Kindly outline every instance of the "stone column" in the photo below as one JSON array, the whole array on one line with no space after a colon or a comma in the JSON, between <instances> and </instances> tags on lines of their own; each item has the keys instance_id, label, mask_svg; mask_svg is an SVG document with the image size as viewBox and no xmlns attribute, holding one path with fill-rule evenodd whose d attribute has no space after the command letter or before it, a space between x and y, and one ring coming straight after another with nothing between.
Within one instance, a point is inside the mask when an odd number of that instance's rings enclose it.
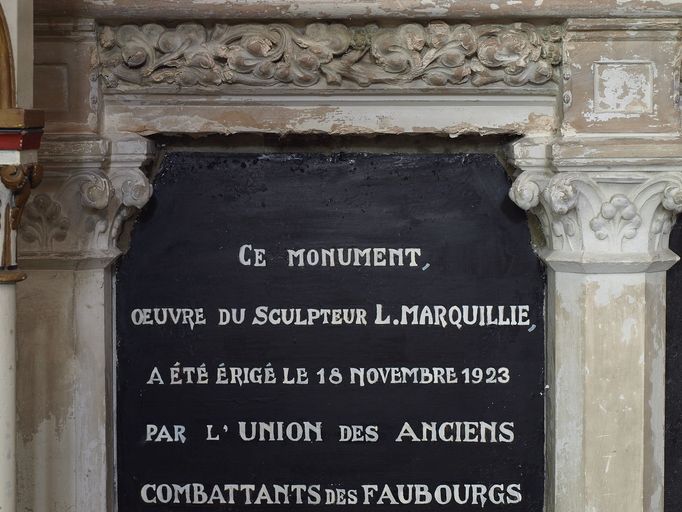
<instances>
[{"instance_id":1,"label":"stone column","mask_svg":"<svg viewBox=\"0 0 682 512\"><path fill-rule=\"evenodd\" d=\"M568 20L564 48L563 89L563 123L555 141L522 140L513 146L513 162L521 170L509 194L518 206L533 213L538 254L547 265L547 480L547 508L554 512L663 512L665 353L665 273L679 258L668 249L669 233L677 214L682 211L682 141L679 130L679 93L680 36L676 20Z\"/></svg>"},{"instance_id":2,"label":"stone column","mask_svg":"<svg viewBox=\"0 0 682 512\"><path fill-rule=\"evenodd\" d=\"M682 210L682 173L603 172L596 175L590 173L526 171L517 179L510 194L516 203L538 216L546 244L538 250L548 269L547 422L549 498L555 512L601 511L662 512L665 361L665 271L678 260L666 247L674 216Z\"/></svg>"},{"instance_id":3,"label":"stone column","mask_svg":"<svg viewBox=\"0 0 682 512\"><path fill-rule=\"evenodd\" d=\"M113 381L112 264L120 254L118 238L125 221L149 200L152 188L147 177L140 169L151 154L152 146L146 139L136 136L119 139L70 138L46 136L40 155L45 171L44 182L28 203L19 234L22 265L30 277L18 290L18 334L22 341L19 348L18 416L19 420L18 457L18 501L20 510L72 510L78 512L111 510L113 451L113 405L111 401ZM35 311L41 311L40 323L35 321Z\"/></svg>"}]
</instances>

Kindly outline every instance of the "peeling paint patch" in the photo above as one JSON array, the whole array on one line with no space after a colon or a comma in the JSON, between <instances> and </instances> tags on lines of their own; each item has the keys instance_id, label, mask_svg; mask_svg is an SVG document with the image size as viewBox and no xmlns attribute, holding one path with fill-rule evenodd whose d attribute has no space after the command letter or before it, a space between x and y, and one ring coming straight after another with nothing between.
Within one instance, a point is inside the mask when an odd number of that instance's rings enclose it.
<instances>
[{"instance_id":1,"label":"peeling paint patch","mask_svg":"<svg viewBox=\"0 0 682 512\"><path fill-rule=\"evenodd\" d=\"M641 2L646 4L648 3L655 4L659 6L679 6L680 3L679 0L640 0ZM632 0L618 0L618 4L624 3L628 3Z\"/></svg>"},{"instance_id":2,"label":"peeling paint patch","mask_svg":"<svg viewBox=\"0 0 682 512\"><path fill-rule=\"evenodd\" d=\"M91 4L95 6L102 7L115 7L116 5L116 1L114 0L84 0L86 4Z\"/></svg>"},{"instance_id":3,"label":"peeling paint patch","mask_svg":"<svg viewBox=\"0 0 682 512\"><path fill-rule=\"evenodd\" d=\"M628 344L632 341L633 336L636 332L637 322L632 318L626 318L622 324L621 333L623 343Z\"/></svg>"},{"instance_id":4,"label":"peeling paint patch","mask_svg":"<svg viewBox=\"0 0 682 512\"><path fill-rule=\"evenodd\" d=\"M605 307L611 304L616 297L621 297L624 293L623 289L624 285L621 283L612 283L610 286L598 279L591 282L588 279L588 284L592 290L595 306L600 307Z\"/></svg>"},{"instance_id":5,"label":"peeling paint patch","mask_svg":"<svg viewBox=\"0 0 682 512\"><path fill-rule=\"evenodd\" d=\"M594 105L594 112L599 113L653 113L653 83L654 71L652 62L626 62L595 62Z\"/></svg>"}]
</instances>

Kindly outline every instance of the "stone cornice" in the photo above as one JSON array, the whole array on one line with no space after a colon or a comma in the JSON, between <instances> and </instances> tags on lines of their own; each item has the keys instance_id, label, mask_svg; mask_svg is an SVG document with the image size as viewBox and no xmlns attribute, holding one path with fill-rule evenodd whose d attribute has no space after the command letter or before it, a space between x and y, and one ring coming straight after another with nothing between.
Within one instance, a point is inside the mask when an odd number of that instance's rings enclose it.
<instances>
[{"instance_id":1,"label":"stone cornice","mask_svg":"<svg viewBox=\"0 0 682 512\"><path fill-rule=\"evenodd\" d=\"M624 17L640 18L646 16L679 16L682 0L653 1L631 0L601 0L597 3L583 0L516 0L512 2L473 0L404 0L400 1L334 0L248 0L220 0L197 2L182 0L110 0L103 1L83 0L35 0L35 11L37 16L77 16L101 19L129 19L146 20L153 19L182 20L215 19L228 14L233 19L378 19L421 20L437 17L446 19L537 18L599 17L603 18Z\"/></svg>"},{"instance_id":2,"label":"stone cornice","mask_svg":"<svg viewBox=\"0 0 682 512\"><path fill-rule=\"evenodd\" d=\"M177 88L200 88L222 90L231 86L303 88L315 86L332 89L418 84L422 87L438 89L461 86L480 87L496 83L511 87L546 84L557 79L561 55L562 27L555 25L537 26L527 23L469 25L433 21L425 24L408 23L397 26L349 26L338 23L313 23L301 28L282 23L229 25L219 24L207 26L191 23L170 27L154 24L141 25L101 26L98 39L100 73L108 89L138 89L172 85Z\"/></svg>"}]
</instances>

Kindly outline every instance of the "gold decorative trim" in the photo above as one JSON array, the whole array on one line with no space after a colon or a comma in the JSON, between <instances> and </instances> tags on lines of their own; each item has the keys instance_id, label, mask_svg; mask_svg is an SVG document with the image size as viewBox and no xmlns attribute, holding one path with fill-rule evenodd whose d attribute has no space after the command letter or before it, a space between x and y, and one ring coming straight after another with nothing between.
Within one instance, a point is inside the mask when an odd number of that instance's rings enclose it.
<instances>
[{"instance_id":1,"label":"gold decorative trim","mask_svg":"<svg viewBox=\"0 0 682 512\"><path fill-rule=\"evenodd\" d=\"M43 128L45 119L44 112L39 110L27 109L8 108L0 110L0 128L5 129L18 129L39 128Z\"/></svg>"},{"instance_id":2,"label":"gold decorative trim","mask_svg":"<svg viewBox=\"0 0 682 512\"><path fill-rule=\"evenodd\" d=\"M17 270L6 270L4 271L0 271L0 284L14 284L23 281L27 278L27 274L25 272Z\"/></svg>"}]
</instances>

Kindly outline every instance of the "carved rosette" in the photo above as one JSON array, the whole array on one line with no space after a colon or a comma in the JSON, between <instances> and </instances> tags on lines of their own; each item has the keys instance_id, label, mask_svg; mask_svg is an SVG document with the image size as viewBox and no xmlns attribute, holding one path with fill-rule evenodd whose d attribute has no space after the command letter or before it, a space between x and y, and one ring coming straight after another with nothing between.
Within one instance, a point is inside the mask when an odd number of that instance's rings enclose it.
<instances>
[{"instance_id":1,"label":"carved rosette","mask_svg":"<svg viewBox=\"0 0 682 512\"><path fill-rule=\"evenodd\" d=\"M0 167L0 283L16 282L25 279L25 274L17 270L17 232L27 203L31 194L32 189L38 186L42 179L42 168L34 164L28 165L8 165Z\"/></svg>"},{"instance_id":2,"label":"carved rosette","mask_svg":"<svg viewBox=\"0 0 682 512\"><path fill-rule=\"evenodd\" d=\"M107 87L147 87L159 84L170 84L181 87L218 88L231 85L308 87L317 84L328 87L353 86L367 87L376 84L403 85L418 82L427 87L457 86L467 84L477 87L499 82L511 87L546 83L556 79L561 58L562 28L556 25L539 27L526 23L476 25L456 24L435 21L425 25L413 23L392 27L373 25L353 27L337 23L313 23L301 28L279 23L268 24L216 25L182 24L173 28L156 24L101 27L98 40L100 72Z\"/></svg>"},{"instance_id":3,"label":"carved rosette","mask_svg":"<svg viewBox=\"0 0 682 512\"><path fill-rule=\"evenodd\" d=\"M520 207L536 215L540 222L545 239L545 246L538 251L546 260L582 262L660 262L666 266L674 258L668 248L669 234L677 216L682 210L682 174L674 172L628 174L627 180L617 173L553 173L541 171L525 171L515 181L510 191L510 197Z\"/></svg>"}]
</instances>

